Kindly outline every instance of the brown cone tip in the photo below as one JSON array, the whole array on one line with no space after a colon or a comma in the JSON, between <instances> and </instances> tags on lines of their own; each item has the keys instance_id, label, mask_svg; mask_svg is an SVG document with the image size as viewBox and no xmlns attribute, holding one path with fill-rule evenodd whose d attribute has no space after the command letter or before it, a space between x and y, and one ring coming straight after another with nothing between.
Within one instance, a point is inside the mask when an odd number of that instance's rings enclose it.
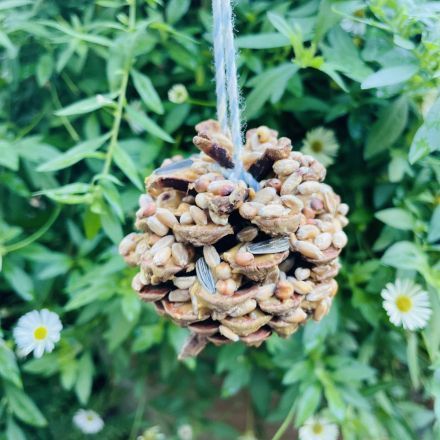
<instances>
[{"instance_id":1,"label":"brown cone tip","mask_svg":"<svg viewBox=\"0 0 440 440\"><path fill-rule=\"evenodd\" d=\"M256 348L274 333L287 338L309 319L319 321L328 313L338 288L335 278L340 268L338 256L348 241L343 229L348 223L347 217L348 207L324 180L326 173L324 166L312 157L293 150L291 140L264 126L248 130L242 156L244 167L259 181L260 189L255 191L242 182L230 180L221 171L233 167L233 148L231 140L221 132L217 121L209 120L197 124L194 142L201 152L186 159L176 157L166 160L159 169L146 179L146 193L140 196L135 226L139 232L127 235L120 244L120 253L128 264L140 268L131 284L142 300L154 303L158 314L171 318L176 324L189 329L190 335L179 356L179 360L198 355L208 343L221 345L239 341ZM196 271L196 263L205 270Z\"/></svg>"}]
</instances>

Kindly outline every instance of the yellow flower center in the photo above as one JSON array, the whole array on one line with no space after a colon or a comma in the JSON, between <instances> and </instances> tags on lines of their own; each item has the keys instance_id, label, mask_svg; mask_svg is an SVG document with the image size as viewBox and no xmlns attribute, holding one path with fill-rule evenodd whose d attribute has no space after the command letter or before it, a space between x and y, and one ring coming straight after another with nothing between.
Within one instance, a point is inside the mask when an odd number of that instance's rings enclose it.
<instances>
[{"instance_id":1,"label":"yellow flower center","mask_svg":"<svg viewBox=\"0 0 440 440\"><path fill-rule=\"evenodd\" d=\"M365 11L362 9L360 9L354 12L354 16L358 18L364 18L365 16Z\"/></svg>"},{"instance_id":2,"label":"yellow flower center","mask_svg":"<svg viewBox=\"0 0 440 440\"><path fill-rule=\"evenodd\" d=\"M412 309L413 303L412 299L409 296L405 295L399 295L396 299L396 305L400 312L405 313L409 312Z\"/></svg>"},{"instance_id":3,"label":"yellow flower center","mask_svg":"<svg viewBox=\"0 0 440 440\"><path fill-rule=\"evenodd\" d=\"M87 420L90 422L94 420L94 416L90 414L86 416Z\"/></svg>"},{"instance_id":4,"label":"yellow flower center","mask_svg":"<svg viewBox=\"0 0 440 440\"><path fill-rule=\"evenodd\" d=\"M322 151L324 146L323 147L323 143L320 141L314 141L313 143L312 141L311 148L313 152L318 153Z\"/></svg>"},{"instance_id":5,"label":"yellow flower center","mask_svg":"<svg viewBox=\"0 0 440 440\"><path fill-rule=\"evenodd\" d=\"M47 336L48 332L46 327L42 326L38 326L34 331L34 335L35 339L40 340L44 340Z\"/></svg>"},{"instance_id":6,"label":"yellow flower center","mask_svg":"<svg viewBox=\"0 0 440 440\"><path fill-rule=\"evenodd\" d=\"M323 425L319 423L315 423L312 428L313 433L318 435L322 433L324 429Z\"/></svg>"}]
</instances>

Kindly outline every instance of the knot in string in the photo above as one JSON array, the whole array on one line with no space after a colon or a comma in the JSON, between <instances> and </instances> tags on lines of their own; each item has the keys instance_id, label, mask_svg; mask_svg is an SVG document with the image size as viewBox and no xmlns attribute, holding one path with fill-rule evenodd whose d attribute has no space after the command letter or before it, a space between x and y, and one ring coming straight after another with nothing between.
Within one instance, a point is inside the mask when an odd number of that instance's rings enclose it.
<instances>
[{"instance_id":1,"label":"knot in string","mask_svg":"<svg viewBox=\"0 0 440 440\"><path fill-rule=\"evenodd\" d=\"M230 134L234 149L233 153L234 167L228 177L234 180L243 180L251 187L257 190L259 186L258 182L244 169L241 157L242 151L242 140L240 114L239 95L237 76L236 60L233 31L233 20L232 9L230 0L212 0L213 16L213 36L217 105L217 116L221 129L224 134Z\"/></svg>"}]
</instances>

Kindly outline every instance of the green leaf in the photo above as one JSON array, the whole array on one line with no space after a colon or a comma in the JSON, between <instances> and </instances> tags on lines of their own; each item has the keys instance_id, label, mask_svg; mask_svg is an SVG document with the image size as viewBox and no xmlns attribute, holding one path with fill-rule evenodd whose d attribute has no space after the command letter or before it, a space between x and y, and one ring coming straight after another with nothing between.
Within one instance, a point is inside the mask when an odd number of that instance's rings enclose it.
<instances>
[{"instance_id":1,"label":"green leaf","mask_svg":"<svg viewBox=\"0 0 440 440\"><path fill-rule=\"evenodd\" d=\"M89 400L92 388L94 371L94 366L92 358L90 351L86 351L82 356L79 361L78 368L78 373L76 382L75 387L75 392L77 396L80 403L84 405L87 404L88 400Z\"/></svg>"},{"instance_id":2,"label":"green leaf","mask_svg":"<svg viewBox=\"0 0 440 440\"><path fill-rule=\"evenodd\" d=\"M375 217L384 223L390 226L398 229L407 230L412 230L414 226L414 219L412 215L407 211L403 209L399 208L389 208L376 212Z\"/></svg>"},{"instance_id":3,"label":"green leaf","mask_svg":"<svg viewBox=\"0 0 440 440\"><path fill-rule=\"evenodd\" d=\"M241 361L235 363L235 368L230 371L226 376L222 388L222 397L229 397L235 395L238 391L249 383L250 379L250 371L249 364L244 360L246 359L241 359Z\"/></svg>"},{"instance_id":4,"label":"green leaf","mask_svg":"<svg viewBox=\"0 0 440 440\"><path fill-rule=\"evenodd\" d=\"M149 325L138 327L136 330L136 334L132 348L133 352L141 352L146 351L152 346L161 342L163 338L163 326L160 322L159 324Z\"/></svg>"},{"instance_id":5,"label":"green leaf","mask_svg":"<svg viewBox=\"0 0 440 440\"><path fill-rule=\"evenodd\" d=\"M430 153L436 151L440 151L440 98L438 98L429 111L423 124L416 133L411 145L409 153L409 162L413 164Z\"/></svg>"},{"instance_id":6,"label":"green leaf","mask_svg":"<svg viewBox=\"0 0 440 440\"><path fill-rule=\"evenodd\" d=\"M379 112L377 120L369 131L364 152L365 159L369 159L374 156L386 150L396 142L403 132L407 123L409 110L408 99L404 96L402 96L396 100Z\"/></svg>"},{"instance_id":7,"label":"green leaf","mask_svg":"<svg viewBox=\"0 0 440 440\"><path fill-rule=\"evenodd\" d=\"M412 384L414 389L418 389L420 385L420 370L418 358L418 347L417 334L413 332L407 332L407 353L408 367Z\"/></svg>"},{"instance_id":8,"label":"green leaf","mask_svg":"<svg viewBox=\"0 0 440 440\"><path fill-rule=\"evenodd\" d=\"M109 133L97 138L87 140L71 148L64 153L38 166L37 171L42 172L51 172L60 170L73 165L87 157L88 157L102 146L106 140L110 138L111 134Z\"/></svg>"},{"instance_id":9,"label":"green leaf","mask_svg":"<svg viewBox=\"0 0 440 440\"><path fill-rule=\"evenodd\" d=\"M31 4L34 2L31 0L3 0L0 4L0 10L5 10L14 8Z\"/></svg>"},{"instance_id":10,"label":"green leaf","mask_svg":"<svg viewBox=\"0 0 440 440\"><path fill-rule=\"evenodd\" d=\"M272 12L267 12L267 16L269 20L276 30L290 40L295 37L295 35L291 27L287 21L280 15L276 13Z\"/></svg>"},{"instance_id":11,"label":"green leaf","mask_svg":"<svg viewBox=\"0 0 440 440\"><path fill-rule=\"evenodd\" d=\"M134 69L131 73L133 79L134 85L142 100L148 108L158 114L163 114L164 111L161 100L152 83L150 79L145 75L135 70Z\"/></svg>"},{"instance_id":12,"label":"green leaf","mask_svg":"<svg viewBox=\"0 0 440 440\"><path fill-rule=\"evenodd\" d=\"M38 192L34 195L44 195L57 202L67 204L89 203L92 201L93 197L90 191L92 186L90 184L82 183L72 183L57 188L44 190Z\"/></svg>"},{"instance_id":13,"label":"green leaf","mask_svg":"<svg viewBox=\"0 0 440 440\"><path fill-rule=\"evenodd\" d=\"M316 384L308 385L303 393L299 396L297 405L296 416L295 422L296 426L300 426L310 417L314 414L318 407L321 399L321 387Z\"/></svg>"},{"instance_id":14,"label":"green leaf","mask_svg":"<svg viewBox=\"0 0 440 440\"><path fill-rule=\"evenodd\" d=\"M6 439L9 440L26 440L26 437L23 431L19 426L19 425L15 423L14 419L10 416L8 418L6 430Z\"/></svg>"},{"instance_id":15,"label":"green leaf","mask_svg":"<svg viewBox=\"0 0 440 440\"><path fill-rule=\"evenodd\" d=\"M250 80L248 85L254 87L252 91L247 98L245 112L244 110L245 117L250 119L254 117L268 100L275 96L279 100L282 96L287 86L289 79L298 71L299 67L291 63L284 63L276 67L268 70Z\"/></svg>"},{"instance_id":16,"label":"green leaf","mask_svg":"<svg viewBox=\"0 0 440 440\"><path fill-rule=\"evenodd\" d=\"M400 269L415 270L413 269L419 270L427 265L426 257L422 251L413 243L406 241L401 241L392 245L384 254L380 260L385 264Z\"/></svg>"},{"instance_id":17,"label":"green leaf","mask_svg":"<svg viewBox=\"0 0 440 440\"><path fill-rule=\"evenodd\" d=\"M34 287L32 279L21 267L14 262L13 263L8 257L3 263L3 275L8 282L14 290L23 300L28 301L32 300L34 297Z\"/></svg>"},{"instance_id":18,"label":"green leaf","mask_svg":"<svg viewBox=\"0 0 440 440\"><path fill-rule=\"evenodd\" d=\"M322 0L319 5L318 15L316 20L315 33L313 40L316 43L320 42L328 30L334 26L341 18L333 11L332 6L334 2L331 0Z\"/></svg>"},{"instance_id":19,"label":"green leaf","mask_svg":"<svg viewBox=\"0 0 440 440\"><path fill-rule=\"evenodd\" d=\"M141 180L139 176L139 172L135 164L129 155L125 151L120 144L116 144L114 151L114 160L116 164L127 177L138 189L143 190L143 185Z\"/></svg>"},{"instance_id":20,"label":"green leaf","mask_svg":"<svg viewBox=\"0 0 440 440\"><path fill-rule=\"evenodd\" d=\"M133 321L138 319L141 309L141 302L138 296L132 291L124 296L121 302L122 310L124 314L128 321Z\"/></svg>"},{"instance_id":21,"label":"green leaf","mask_svg":"<svg viewBox=\"0 0 440 440\"><path fill-rule=\"evenodd\" d=\"M167 133L160 127L151 119L144 113L138 110L134 107L132 105L128 105L126 109L127 118L147 131L148 134L155 136L167 142L173 143L174 141L171 136Z\"/></svg>"},{"instance_id":22,"label":"green leaf","mask_svg":"<svg viewBox=\"0 0 440 440\"><path fill-rule=\"evenodd\" d=\"M440 205L438 205L435 209L432 215L429 226L428 235L428 242L433 243L439 240L440 240Z\"/></svg>"},{"instance_id":23,"label":"green leaf","mask_svg":"<svg viewBox=\"0 0 440 440\"><path fill-rule=\"evenodd\" d=\"M114 212L109 206L102 202L101 207L100 220L105 233L115 244L119 244L123 237L123 232L122 227L120 221Z\"/></svg>"},{"instance_id":24,"label":"green leaf","mask_svg":"<svg viewBox=\"0 0 440 440\"><path fill-rule=\"evenodd\" d=\"M283 47L290 46L290 42L288 38L281 34L277 33L259 33L261 34L250 35L246 35L237 37L235 41L238 48L249 49L266 49Z\"/></svg>"},{"instance_id":25,"label":"green leaf","mask_svg":"<svg viewBox=\"0 0 440 440\"><path fill-rule=\"evenodd\" d=\"M413 64L405 64L405 65L389 67L383 68L367 77L362 83L361 86L362 89L368 89L389 86L401 83L406 81L410 79L418 70L418 66Z\"/></svg>"},{"instance_id":26,"label":"green leaf","mask_svg":"<svg viewBox=\"0 0 440 440\"><path fill-rule=\"evenodd\" d=\"M19 167L19 156L14 144L6 141L0 141L0 165L10 169L13 171L17 171Z\"/></svg>"},{"instance_id":27,"label":"green leaf","mask_svg":"<svg viewBox=\"0 0 440 440\"><path fill-rule=\"evenodd\" d=\"M180 20L187 12L191 4L191 0L168 0L166 10L166 14L169 24L173 24Z\"/></svg>"},{"instance_id":28,"label":"green leaf","mask_svg":"<svg viewBox=\"0 0 440 440\"><path fill-rule=\"evenodd\" d=\"M52 56L48 54L43 54L40 58L37 64L36 72L37 82L40 87L44 86L49 80L53 72L54 66L54 62Z\"/></svg>"},{"instance_id":29,"label":"green leaf","mask_svg":"<svg viewBox=\"0 0 440 440\"><path fill-rule=\"evenodd\" d=\"M16 386L20 388L22 387L22 385L19 371L13 351L7 346L3 340L0 340L0 376L14 384Z\"/></svg>"},{"instance_id":30,"label":"green leaf","mask_svg":"<svg viewBox=\"0 0 440 440\"><path fill-rule=\"evenodd\" d=\"M55 112L55 116L69 116L85 114L104 107L111 106L115 104L113 100L117 95L116 93L114 94L99 94L92 97L81 100L74 103Z\"/></svg>"},{"instance_id":31,"label":"green leaf","mask_svg":"<svg viewBox=\"0 0 440 440\"><path fill-rule=\"evenodd\" d=\"M10 409L15 416L22 421L30 425L40 427L46 426L47 422L43 415L33 401L20 389L8 382L4 382L4 388L7 401Z\"/></svg>"},{"instance_id":32,"label":"green leaf","mask_svg":"<svg viewBox=\"0 0 440 440\"><path fill-rule=\"evenodd\" d=\"M65 306L65 310L69 311L77 309L93 302L97 302L109 298L113 293L107 286L103 285L94 285L90 287L76 292L75 293Z\"/></svg>"}]
</instances>

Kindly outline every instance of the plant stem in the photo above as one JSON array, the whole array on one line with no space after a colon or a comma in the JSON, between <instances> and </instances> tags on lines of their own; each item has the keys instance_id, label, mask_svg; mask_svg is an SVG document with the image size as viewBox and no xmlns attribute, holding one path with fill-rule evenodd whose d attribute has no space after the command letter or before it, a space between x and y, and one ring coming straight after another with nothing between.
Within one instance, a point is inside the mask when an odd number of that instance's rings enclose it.
<instances>
[{"instance_id":1,"label":"plant stem","mask_svg":"<svg viewBox=\"0 0 440 440\"><path fill-rule=\"evenodd\" d=\"M102 174L105 175L109 174L112 162L114 151L117 145L120 127L124 109L126 102L126 95L129 76L131 67L132 57L129 56L124 69L122 76L117 107L111 132L111 137L104 164ZM128 31L131 31L135 29L136 10L136 0L131 0L129 12L129 27Z\"/></svg>"},{"instance_id":2,"label":"plant stem","mask_svg":"<svg viewBox=\"0 0 440 440\"><path fill-rule=\"evenodd\" d=\"M69 134L75 142L79 142L80 138L80 137L73 126L70 122L67 117L63 116L60 116L61 120L64 126L68 132ZM50 93L54 102L54 103L57 108L58 109L62 108L62 105L59 99L59 97L56 90L54 86L50 85L49 87Z\"/></svg>"},{"instance_id":3,"label":"plant stem","mask_svg":"<svg viewBox=\"0 0 440 440\"><path fill-rule=\"evenodd\" d=\"M124 70L121 82L121 86L120 88L118 102L115 115L111 132L111 136L109 146L107 152L102 174L106 175L109 174L114 152L118 141L119 131L126 99L126 93L129 75L130 67L126 67Z\"/></svg>"},{"instance_id":4,"label":"plant stem","mask_svg":"<svg viewBox=\"0 0 440 440\"><path fill-rule=\"evenodd\" d=\"M272 438L272 440L280 440L285 432L286 432L289 426L292 422L295 412L295 402L290 409L289 412L281 425L275 434Z\"/></svg>"},{"instance_id":5,"label":"plant stem","mask_svg":"<svg viewBox=\"0 0 440 440\"><path fill-rule=\"evenodd\" d=\"M61 206L56 206L56 207L47 221L41 228L29 236L20 241L19 242L4 246L0 253L0 254L5 255L8 253L18 250L29 245L43 236L56 220L61 210Z\"/></svg>"}]
</instances>

